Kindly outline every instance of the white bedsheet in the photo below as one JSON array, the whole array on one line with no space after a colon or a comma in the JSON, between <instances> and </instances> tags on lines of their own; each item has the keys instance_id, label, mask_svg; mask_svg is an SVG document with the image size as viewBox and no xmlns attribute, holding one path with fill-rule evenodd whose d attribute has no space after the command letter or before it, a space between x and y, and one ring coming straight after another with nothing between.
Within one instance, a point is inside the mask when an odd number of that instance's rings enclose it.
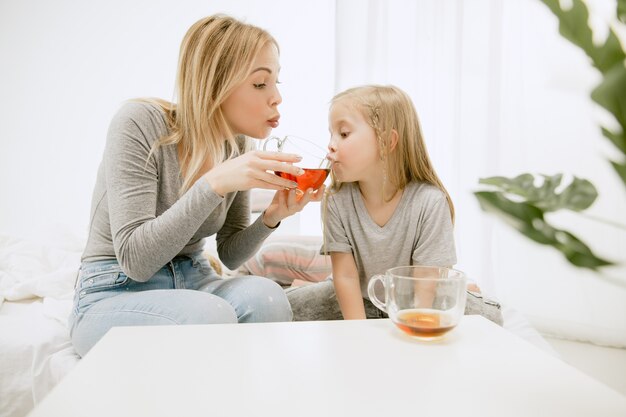
<instances>
[{"instance_id":1,"label":"white bedsheet","mask_svg":"<svg viewBox=\"0 0 626 417\"><path fill-rule=\"evenodd\" d=\"M33 297L63 299L71 298L75 278L80 262L80 250L63 248L63 246L53 246L4 235L0 235L0 306L4 300L15 301L29 299Z\"/></svg>"},{"instance_id":2,"label":"white bedsheet","mask_svg":"<svg viewBox=\"0 0 626 417\"><path fill-rule=\"evenodd\" d=\"M0 417L16 417L25 415L38 402L72 369L79 359L70 343L67 321L71 308L74 282L80 261L80 239L70 237L53 244L49 244L0 235Z\"/></svg>"},{"instance_id":3,"label":"white bedsheet","mask_svg":"<svg viewBox=\"0 0 626 417\"><path fill-rule=\"evenodd\" d=\"M57 301L50 299L39 299L29 301L5 302L0 309L0 368L0 417L16 417L25 415L37 403L72 369L79 359L71 344L65 319L60 319L57 315L69 313L71 306L71 300Z\"/></svg>"}]
</instances>

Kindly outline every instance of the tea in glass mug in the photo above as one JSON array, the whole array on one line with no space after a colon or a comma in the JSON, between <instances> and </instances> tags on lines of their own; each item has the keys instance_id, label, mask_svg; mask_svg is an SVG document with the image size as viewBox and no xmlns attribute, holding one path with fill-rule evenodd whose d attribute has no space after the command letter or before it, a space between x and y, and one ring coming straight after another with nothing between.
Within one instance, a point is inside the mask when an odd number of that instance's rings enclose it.
<instances>
[{"instance_id":1,"label":"tea in glass mug","mask_svg":"<svg viewBox=\"0 0 626 417\"><path fill-rule=\"evenodd\" d=\"M392 268L386 271L384 275L376 275L368 282L368 293L371 301L380 309L386 312L396 326L410 336L424 340L435 340L441 338L458 324L465 311L467 278L463 272L451 268L428 266L410 266ZM384 287L385 303L376 296L375 285L380 281Z\"/></svg>"},{"instance_id":2,"label":"tea in glass mug","mask_svg":"<svg viewBox=\"0 0 626 417\"><path fill-rule=\"evenodd\" d=\"M316 190L320 188L330 173L331 161L327 159L327 153L325 149L311 141L292 135L288 135L282 138L273 136L265 140L263 144L263 150L268 151L292 153L300 155L302 159L298 164L304 171L303 175L296 176L285 172L275 171L275 174L281 177L295 182L298 184L296 189L297 197L301 197L307 189L311 189Z\"/></svg>"}]
</instances>

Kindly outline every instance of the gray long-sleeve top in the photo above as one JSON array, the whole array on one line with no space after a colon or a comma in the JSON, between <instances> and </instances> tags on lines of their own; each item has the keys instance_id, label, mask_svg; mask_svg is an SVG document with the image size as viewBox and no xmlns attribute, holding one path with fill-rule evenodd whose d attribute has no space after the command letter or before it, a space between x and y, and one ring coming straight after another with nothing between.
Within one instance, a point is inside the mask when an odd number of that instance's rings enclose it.
<instances>
[{"instance_id":1,"label":"gray long-sleeve top","mask_svg":"<svg viewBox=\"0 0 626 417\"><path fill-rule=\"evenodd\" d=\"M252 256L272 230L262 222L262 215L250 226L249 192L234 192L222 197L213 191L207 181L201 178L181 196L179 192L182 183L176 145L161 146L147 159L153 143L168 132L165 115L160 109L147 103L132 102L124 105L113 118L109 128L103 159L99 168L93 196L88 241L81 260L85 262L109 259L117 259L124 273L136 281L145 282L176 256L189 254L203 249L205 237L215 234L219 258L230 269L236 268Z\"/></svg>"}]
</instances>

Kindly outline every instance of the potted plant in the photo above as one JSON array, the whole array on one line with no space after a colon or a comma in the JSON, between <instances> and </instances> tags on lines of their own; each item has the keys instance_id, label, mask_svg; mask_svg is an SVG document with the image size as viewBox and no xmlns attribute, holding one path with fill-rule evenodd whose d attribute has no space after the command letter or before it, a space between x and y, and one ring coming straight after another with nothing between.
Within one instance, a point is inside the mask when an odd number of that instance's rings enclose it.
<instances>
[{"instance_id":1,"label":"potted plant","mask_svg":"<svg viewBox=\"0 0 626 417\"><path fill-rule=\"evenodd\" d=\"M620 262L619 260L607 259L595 254L584 242L572 233L554 226L545 218L548 213L565 210L581 213L589 208L599 196L596 187L588 180L574 177L563 184L564 174L544 175L524 173L512 178L497 176L479 179L484 188L474 193L484 211L497 215L523 235L538 243L551 246L561 252L568 262L577 267L587 268L601 273L603 268ZM609 27L607 39L600 45L594 43L591 29L588 24L589 12L583 0L572 0L571 8L562 8L558 0L540 0L558 17L560 34L584 51L593 66L601 73L602 79L591 93L592 100L611 114L617 123L615 128L602 127L602 133L616 149L618 157L609 161L626 192L626 54L614 30ZM626 28L626 0L618 0L616 25ZM626 230L626 226L614 221L599 219L616 227ZM613 281L626 285L626 281L613 278Z\"/></svg>"}]
</instances>

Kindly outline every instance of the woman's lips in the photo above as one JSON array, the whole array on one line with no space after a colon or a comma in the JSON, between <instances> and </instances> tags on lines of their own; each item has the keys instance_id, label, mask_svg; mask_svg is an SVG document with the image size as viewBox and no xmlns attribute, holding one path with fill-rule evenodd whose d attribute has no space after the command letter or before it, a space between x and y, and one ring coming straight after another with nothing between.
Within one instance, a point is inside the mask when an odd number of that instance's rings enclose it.
<instances>
[{"instance_id":1,"label":"woman's lips","mask_svg":"<svg viewBox=\"0 0 626 417\"><path fill-rule=\"evenodd\" d=\"M279 126L279 118L275 118L267 121L268 125L272 127L273 128L275 128Z\"/></svg>"}]
</instances>

